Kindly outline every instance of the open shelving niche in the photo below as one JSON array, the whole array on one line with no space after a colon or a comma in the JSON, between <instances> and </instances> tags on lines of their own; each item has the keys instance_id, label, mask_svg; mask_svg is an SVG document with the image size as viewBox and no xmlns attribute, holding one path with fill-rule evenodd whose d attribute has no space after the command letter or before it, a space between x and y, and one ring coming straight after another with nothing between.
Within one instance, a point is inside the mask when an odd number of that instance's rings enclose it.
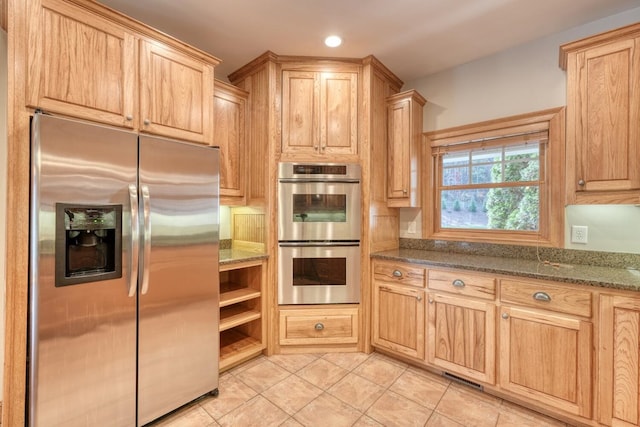
<instances>
[{"instance_id":1,"label":"open shelving niche","mask_svg":"<svg viewBox=\"0 0 640 427\"><path fill-rule=\"evenodd\" d=\"M219 370L223 371L258 355L264 350L266 341L266 327L263 323L263 313L265 313L264 287L266 270L263 259L244 262L220 265L220 323L219 327L220 335L220 353Z\"/></svg>"}]
</instances>

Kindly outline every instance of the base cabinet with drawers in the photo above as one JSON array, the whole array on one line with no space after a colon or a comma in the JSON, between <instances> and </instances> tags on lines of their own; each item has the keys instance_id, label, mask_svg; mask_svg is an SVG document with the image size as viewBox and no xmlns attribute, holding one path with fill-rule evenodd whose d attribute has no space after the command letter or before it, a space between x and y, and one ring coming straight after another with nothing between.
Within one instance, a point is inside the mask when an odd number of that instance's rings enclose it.
<instances>
[{"instance_id":1,"label":"base cabinet with drawers","mask_svg":"<svg viewBox=\"0 0 640 427\"><path fill-rule=\"evenodd\" d=\"M372 344L376 349L428 368L447 373L484 386L486 391L556 416L572 424L596 426L638 426L640 422L640 295L634 291L576 285L552 281L437 267L379 258L372 258Z\"/></svg>"},{"instance_id":2,"label":"base cabinet with drawers","mask_svg":"<svg viewBox=\"0 0 640 427\"><path fill-rule=\"evenodd\" d=\"M453 271L428 270L428 318L427 359L428 363L455 374L459 374L473 380L489 384L495 384L495 302L496 279L489 276L465 274Z\"/></svg>"},{"instance_id":3,"label":"base cabinet with drawers","mask_svg":"<svg viewBox=\"0 0 640 427\"><path fill-rule=\"evenodd\" d=\"M285 354L295 346L329 346L344 345L348 347L355 347L358 342L359 316L359 307L355 305L331 305L320 308L315 308L307 306L281 306L279 310L279 345Z\"/></svg>"},{"instance_id":4,"label":"base cabinet with drawers","mask_svg":"<svg viewBox=\"0 0 640 427\"><path fill-rule=\"evenodd\" d=\"M425 348L425 269L379 262L375 262L373 269L373 307L374 317L372 341L375 346L387 349L415 359L423 360Z\"/></svg>"}]
</instances>

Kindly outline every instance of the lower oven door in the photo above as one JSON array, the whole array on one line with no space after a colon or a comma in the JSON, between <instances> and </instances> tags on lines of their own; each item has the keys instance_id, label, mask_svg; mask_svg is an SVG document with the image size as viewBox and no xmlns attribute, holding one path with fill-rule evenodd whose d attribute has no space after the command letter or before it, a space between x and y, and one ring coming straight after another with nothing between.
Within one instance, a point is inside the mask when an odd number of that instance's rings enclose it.
<instances>
[{"instance_id":1,"label":"lower oven door","mask_svg":"<svg viewBox=\"0 0 640 427\"><path fill-rule=\"evenodd\" d=\"M301 243L283 242L279 244L278 263L278 304L321 304L358 303L360 299L360 247L359 242L351 243L337 242L323 243Z\"/></svg>"}]
</instances>

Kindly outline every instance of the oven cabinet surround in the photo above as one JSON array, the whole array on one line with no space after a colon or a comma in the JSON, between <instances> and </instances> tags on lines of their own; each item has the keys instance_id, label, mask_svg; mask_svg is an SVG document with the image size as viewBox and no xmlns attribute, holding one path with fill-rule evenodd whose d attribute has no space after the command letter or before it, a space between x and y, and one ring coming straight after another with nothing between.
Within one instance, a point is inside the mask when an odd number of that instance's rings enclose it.
<instances>
[{"instance_id":1,"label":"oven cabinet surround","mask_svg":"<svg viewBox=\"0 0 640 427\"><path fill-rule=\"evenodd\" d=\"M227 206L241 206L246 204L245 186L246 168L246 143L248 131L248 92L221 81L215 79L214 88L214 144L220 147L220 204Z\"/></svg>"},{"instance_id":2,"label":"oven cabinet surround","mask_svg":"<svg viewBox=\"0 0 640 427\"><path fill-rule=\"evenodd\" d=\"M27 2L27 23L26 106L50 112L118 126L152 134L210 144L213 139L213 85L214 67L220 62L216 58L169 38L106 8L88 2L57 0L36 0Z\"/></svg>"},{"instance_id":3,"label":"oven cabinet surround","mask_svg":"<svg viewBox=\"0 0 640 427\"><path fill-rule=\"evenodd\" d=\"M495 318L496 306L494 302L496 293L496 278L488 275L473 274L457 271L430 269L428 273L428 317L427 362L451 373L462 375L475 381L493 385L495 381Z\"/></svg>"},{"instance_id":4,"label":"oven cabinet surround","mask_svg":"<svg viewBox=\"0 0 640 427\"><path fill-rule=\"evenodd\" d=\"M321 70L313 70L315 64L304 64L297 67L287 63L282 69L282 142L281 149L283 157L294 158L298 155L317 156L321 158L337 156L349 156L357 160L358 148L358 83L359 67L343 65L333 71Z\"/></svg>"},{"instance_id":5,"label":"oven cabinet surround","mask_svg":"<svg viewBox=\"0 0 640 427\"><path fill-rule=\"evenodd\" d=\"M567 204L604 203L637 203L640 199L640 115L640 23L565 44L560 47L561 67L567 71L567 111L566 138Z\"/></svg>"},{"instance_id":6,"label":"oven cabinet surround","mask_svg":"<svg viewBox=\"0 0 640 427\"><path fill-rule=\"evenodd\" d=\"M246 197L248 206L259 206L272 213L264 227L266 245L270 254L268 272L268 317L272 325L268 334L267 351L271 353L331 350L344 351L345 347L359 351L370 351L372 287L361 285L360 304L336 307L347 309L357 308L357 344L313 345L288 345L291 336L284 335L284 345L281 345L280 319L291 314L291 310L308 310L314 316L322 316L323 306L309 305L296 306L286 305L279 306L277 300L278 231L277 220L277 168L279 162L351 162L360 164L362 169L361 230L360 276L363 283L367 283L370 276L370 253L399 246L399 210L387 207L386 188L387 150L387 98L400 90L403 82L373 56L362 58L334 58L286 56L267 51L228 76L230 83L249 92L249 127L247 167ZM322 152L313 148L313 141L321 142L324 134L327 146ZM333 79L321 85L323 75ZM310 135L306 140L300 135ZM338 101L340 108L333 106Z\"/></svg>"},{"instance_id":7,"label":"oven cabinet surround","mask_svg":"<svg viewBox=\"0 0 640 427\"><path fill-rule=\"evenodd\" d=\"M599 386L600 406L600 422L605 425L630 427L640 425L640 295L624 295L609 293L600 296L600 310L599 369L601 377Z\"/></svg>"},{"instance_id":8,"label":"oven cabinet surround","mask_svg":"<svg viewBox=\"0 0 640 427\"><path fill-rule=\"evenodd\" d=\"M264 296L266 283L266 260L257 260L220 265L220 356L219 367L220 371L224 371L262 353L266 346L266 331L267 327L266 316L266 300Z\"/></svg>"},{"instance_id":9,"label":"oven cabinet surround","mask_svg":"<svg viewBox=\"0 0 640 427\"><path fill-rule=\"evenodd\" d=\"M413 208L420 207L420 185L421 177L420 170L423 118L423 107L427 101L416 91L412 90L396 94L387 98L388 136L388 158L387 203L389 207L408 207Z\"/></svg>"},{"instance_id":10,"label":"oven cabinet surround","mask_svg":"<svg viewBox=\"0 0 640 427\"><path fill-rule=\"evenodd\" d=\"M424 360L425 342L425 272L424 268L385 262L375 261L372 268L373 302L374 322L372 326L372 342L374 346L384 348L418 360Z\"/></svg>"},{"instance_id":11,"label":"oven cabinet surround","mask_svg":"<svg viewBox=\"0 0 640 427\"><path fill-rule=\"evenodd\" d=\"M448 373L482 385L489 392L572 423L583 425L636 426L640 420L640 292L580 285L452 268L446 268L373 257L371 279L374 292L372 315L372 344L378 350L432 370ZM423 311L417 308L422 294L426 300Z\"/></svg>"}]
</instances>

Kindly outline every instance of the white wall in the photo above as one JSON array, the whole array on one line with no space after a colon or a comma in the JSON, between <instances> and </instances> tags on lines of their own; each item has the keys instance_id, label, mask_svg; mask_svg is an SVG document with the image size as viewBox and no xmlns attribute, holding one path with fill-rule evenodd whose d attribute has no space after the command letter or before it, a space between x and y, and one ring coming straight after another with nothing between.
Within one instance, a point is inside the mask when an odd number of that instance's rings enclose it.
<instances>
[{"instance_id":1,"label":"white wall","mask_svg":"<svg viewBox=\"0 0 640 427\"><path fill-rule=\"evenodd\" d=\"M406 83L403 89L417 89L428 101L424 110L424 131L436 130L566 105L566 74L559 66L559 48L561 44L640 21L640 7L632 10L596 21L559 33L450 69ZM586 225L590 227L589 243L585 245L572 245L567 242L566 247L577 249L619 252L640 253L640 208L611 206L567 208L565 236L569 235L571 225ZM421 238L421 211L416 209L401 209L400 220L400 237ZM622 223L635 224L634 232L627 233L616 228ZM409 233L409 226L415 220L417 224L416 233Z\"/></svg>"},{"instance_id":2,"label":"white wall","mask_svg":"<svg viewBox=\"0 0 640 427\"><path fill-rule=\"evenodd\" d=\"M5 313L5 293L6 289L5 266L6 236L6 184L7 178L6 174L7 168L7 70L7 32L0 30L0 402L3 398L2 389L3 377L4 355Z\"/></svg>"},{"instance_id":3,"label":"white wall","mask_svg":"<svg viewBox=\"0 0 640 427\"><path fill-rule=\"evenodd\" d=\"M229 206L225 206L221 205L220 208L220 220L219 239L222 240L231 239L231 210Z\"/></svg>"}]
</instances>

